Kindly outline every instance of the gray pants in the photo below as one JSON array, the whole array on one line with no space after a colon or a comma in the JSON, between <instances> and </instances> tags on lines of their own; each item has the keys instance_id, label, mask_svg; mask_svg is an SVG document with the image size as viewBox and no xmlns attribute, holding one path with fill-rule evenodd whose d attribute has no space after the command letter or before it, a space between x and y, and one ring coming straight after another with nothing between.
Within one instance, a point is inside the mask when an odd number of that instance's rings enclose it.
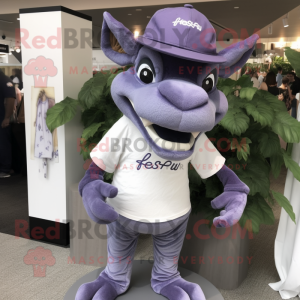
<instances>
[{"instance_id":1,"label":"gray pants","mask_svg":"<svg viewBox=\"0 0 300 300\"><path fill-rule=\"evenodd\" d=\"M121 216L118 221L112 223L107 225L108 241L108 263L106 269L100 274L112 284L119 294L125 292L129 286L132 270L132 261L134 258L134 254L140 232L141 234L153 234L154 250L154 263L152 273L151 286L156 293L159 293L163 287L179 278L178 265L177 263L185 236L187 224L190 212L183 216L169 222L157 223L146 223L134 221Z\"/></svg>"}]
</instances>

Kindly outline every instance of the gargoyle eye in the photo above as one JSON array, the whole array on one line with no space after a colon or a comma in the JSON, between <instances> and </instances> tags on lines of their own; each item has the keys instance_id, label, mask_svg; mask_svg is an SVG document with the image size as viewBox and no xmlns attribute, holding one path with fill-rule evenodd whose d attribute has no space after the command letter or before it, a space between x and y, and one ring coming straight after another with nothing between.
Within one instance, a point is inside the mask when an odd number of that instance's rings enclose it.
<instances>
[{"instance_id":1,"label":"gargoyle eye","mask_svg":"<svg viewBox=\"0 0 300 300\"><path fill-rule=\"evenodd\" d=\"M137 75L139 79L143 82L147 84L154 83L155 81L155 72L152 64L150 60L148 59L142 59L140 63L137 71Z\"/></svg>"},{"instance_id":2,"label":"gargoyle eye","mask_svg":"<svg viewBox=\"0 0 300 300\"><path fill-rule=\"evenodd\" d=\"M210 73L203 81L202 83L202 87L207 93L211 91L215 85L216 81L216 79L214 73Z\"/></svg>"}]
</instances>

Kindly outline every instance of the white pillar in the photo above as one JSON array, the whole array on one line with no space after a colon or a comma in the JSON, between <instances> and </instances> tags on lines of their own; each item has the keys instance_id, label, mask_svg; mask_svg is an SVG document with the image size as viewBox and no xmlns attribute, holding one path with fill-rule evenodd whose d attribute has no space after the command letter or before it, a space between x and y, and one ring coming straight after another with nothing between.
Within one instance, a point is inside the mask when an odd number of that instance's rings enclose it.
<instances>
[{"instance_id":1,"label":"white pillar","mask_svg":"<svg viewBox=\"0 0 300 300\"><path fill-rule=\"evenodd\" d=\"M69 231L67 206L69 186L80 181L84 173L83 160L78 150L77 143L82 133L82 126L80 122L80 113L69 123L58 128L57 135L58 159L48 161L48 167L47 178L43 178L39 172L40 158L35 157L34 152L37 146L35 132L39 129L34 124L35 118L39 122L37 103L39 91L44 89L49 98L54 98L56 103L61 102L66 96L76 99L81 88L86 81L92 77L92 26L91 17L68 9L64 7L59 6L43 8L20 9L20 19L22 52L26 134L27 163L28 171L28 189L30 228L30 238L67 246L69 242ZM49 232L48 228L55 225L56 220L56 231ZM88 34L91 38L85 38ZM76 38L68 38L72 35ZM50 104L53 100L47 100ZM57 236L53 238L55 232Z\"/></svg>"}]
</instances>

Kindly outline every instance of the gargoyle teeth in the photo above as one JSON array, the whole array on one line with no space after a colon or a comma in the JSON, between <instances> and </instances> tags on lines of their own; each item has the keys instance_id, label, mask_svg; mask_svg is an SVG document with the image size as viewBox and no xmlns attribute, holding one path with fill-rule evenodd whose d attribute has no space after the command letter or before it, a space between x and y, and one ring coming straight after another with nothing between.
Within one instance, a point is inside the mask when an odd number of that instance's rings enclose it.
<instances>
[{"instance_id":1,"label":"gargoyle teeth","mask_svg":"<svg viewBox=\"0 0 300 300\"><path fill-rule=\"evenodd\" d=\"M201 132L194 132L190 133L194 136L195 139L199 134Z\"/></svg>"},{"instance_id":2,"label":"gargoyle teeth","mask_svg":"<svg viewBox=\"0 0 300 300\"><path fill-rule=\"evenodd\" d=\"M142 122L145 127L149 126L153 124L154 123L144 118L140 117L140 118Z\"/></svg>"}]
</instances>

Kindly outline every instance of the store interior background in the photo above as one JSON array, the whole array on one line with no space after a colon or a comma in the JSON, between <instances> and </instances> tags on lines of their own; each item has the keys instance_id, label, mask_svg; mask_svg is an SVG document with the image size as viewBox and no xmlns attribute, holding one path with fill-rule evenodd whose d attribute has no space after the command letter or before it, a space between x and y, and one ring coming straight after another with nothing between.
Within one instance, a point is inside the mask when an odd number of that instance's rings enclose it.
<instances>
[{"instance_id":1,"label":"store interior background","mask_svg":"<svg viewBox=\"0 0 300 300\"><path fill-rule=\"evenodd\" d=\"M263 51L256 57L250 58L249 63L265 63L268 57L274 55L284 56L284 47L290 47L300 51L300 6L299 0L280 1L268 0L230 0L228 1L189 1L194 7L205 15L213 23L218 37L223 28L230 28L240 36L242 27L250 35L259 29L260 41L264 46ZM61 5L93 17L93 62L94 70L109 69L117 65L106 58L100 48L100 36L104 11L108 11L115 18L122 23L134 33L142 34L149 20L156 11L164 7L180 6L186 4L181 1L138 1L133 0L127 1L88 1L56 0L51 2L51 6ZM251 267L247 281L237 291L222 291L223 296L228 299L248 299L245 295L255 292L257 296L250 299L280 299L278 295L266 286L265 282L276 282L278 277L274 264L273 246L281 210L276 211L276 224L272 226L263 226L261 232L252 243L250 252L260 258ZM1 7L0 22L0 44L9 45L12 54L0 54L0 69L8 76L12 76L12 70L16 68L22 69L21 55L18 49L23 50L19 47L20 37L17 33L20 26L18 10L21 8L50 6L49 2L43 1L28 0L25 2L21 0L16 0ZM26 177L19 175L0 181L0 233L14 235L16 219L28 220L28 208L27 185ZM50 294L55 290L56 295L53 299L60 299L67 289L68 283L73 282L78 278L90 271L92 267L78 266L76 271L66 268L61 263L61 270L59 269L52 275L58 278L67 278L65 282L57 289L57 281L50 281L50 276L46 281L38 283L39 287ZM218 51L223 49L224 45L229 45L238 40L233 40L233 35L229 31L223 35L222 40L217 42ZM272 189L282 193L286 174L283 169L281 176L272 182ZM56 254L62 261L67 259L68 254L67 249L58 249ZM260 279L262 283L258 291L251 291L249 282L255 282L259 284ZM283 27L282 19L288 15L289 27ZM140 246L137 251L145 251L146 244ZM23 243L19 241L21 250ZM35 289L29 288L33 294ZM3 34L7 37L2 39ZM266 265L273 266L268 268Z\"/></svg>"}]
</instances>

